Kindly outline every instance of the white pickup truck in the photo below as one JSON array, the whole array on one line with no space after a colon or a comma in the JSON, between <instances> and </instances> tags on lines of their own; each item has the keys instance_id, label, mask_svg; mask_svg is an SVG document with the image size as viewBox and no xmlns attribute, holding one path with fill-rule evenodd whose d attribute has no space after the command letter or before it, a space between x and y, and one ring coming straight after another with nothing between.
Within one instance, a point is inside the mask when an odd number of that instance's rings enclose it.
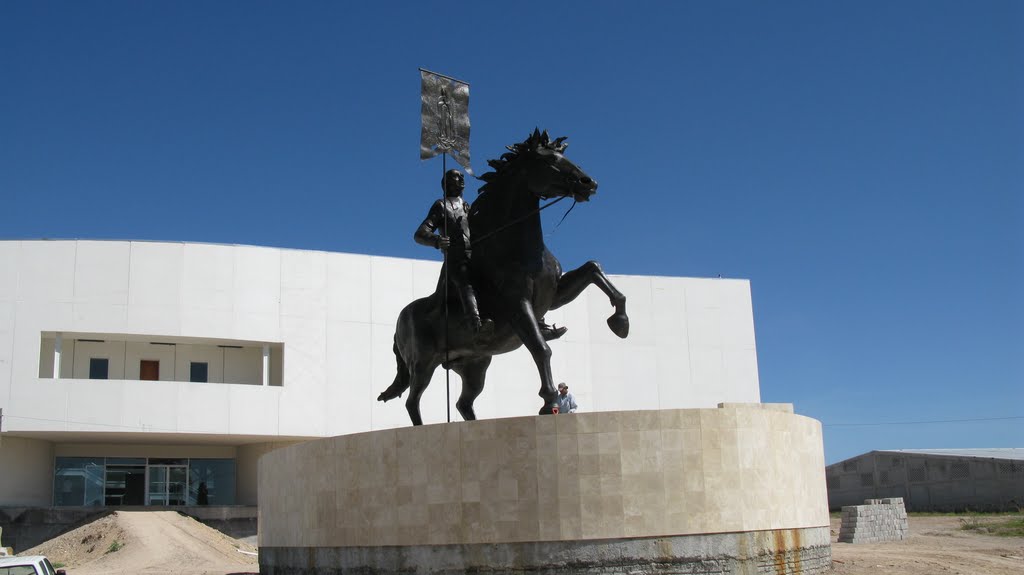
<instances>
[{"instance_id":1,"label":"white pickup truck","mask_svg":"<svg viewBox=\"0 0 1024 575\"><path fill-rule=\"evenodd\" d=\"M0 575L66 575L63 569L55 570L49 560L44 556L37 555L38 556L9 557L0 557Z\"/></svg>"}]
</instances>

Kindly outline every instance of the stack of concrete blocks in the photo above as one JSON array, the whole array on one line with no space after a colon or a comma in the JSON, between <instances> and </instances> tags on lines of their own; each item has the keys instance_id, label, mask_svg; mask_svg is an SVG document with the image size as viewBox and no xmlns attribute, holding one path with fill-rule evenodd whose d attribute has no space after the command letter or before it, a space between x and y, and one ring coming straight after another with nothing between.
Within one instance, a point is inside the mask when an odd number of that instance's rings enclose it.
<instances>
[{"instance_id":1,"label":"stack of concrete blocks","mask_svg":"<svg viewBox=\"0 0 1024 575\"><path fill-rule=\"evenodd\" d=\"M908 532L907 517L903 498L867 499L864 505L842 507L842 521L838 541L848 543L872 543L901 540L907 536Z\"/></svg>"}]
</instances>

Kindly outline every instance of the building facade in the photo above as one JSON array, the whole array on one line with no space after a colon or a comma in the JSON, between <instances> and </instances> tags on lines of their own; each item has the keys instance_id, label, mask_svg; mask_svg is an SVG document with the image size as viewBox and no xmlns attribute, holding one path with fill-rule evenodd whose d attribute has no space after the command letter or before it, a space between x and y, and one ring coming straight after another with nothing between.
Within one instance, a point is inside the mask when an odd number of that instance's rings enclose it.
<instances>
[{"instance_id":1,"label":"building facade","mask_svg":"<svg viewBox=\"0 0 1024 575\"><path fill-rule=\"evenodd\" d=\"M991 449L946 449L873 451L827 466L826 480L830 510L838 510L847 505L860 505L867 499L902 497L907 511L991 511L1016 510L1024 506L1024 448L995 448Z\"/></svg>"},{"instance_id":2,"label":"building facade","mask_svg":"<svg viewBox=\"0 0 1024 575\"><path fill-rule=\"evenodd\" d=\"M381 404L375 398L395 377L392 343L395 321L404 304L433 292L440 267L438 262L312 251L211 244L79 240L81 241L0 241L0 506L255 505L257 461L262 454L281 446L310 439L409 425L403 399ZM568 383L583 411L710 407L722 402L758 402L760 398L749 282L745 280L610 276L627 298L632 332L622 341L604 325L613 308L596 287L545 319L570 328L563 338L552 343L554 378ZM539 380L531 358L523 349L495 358L475 410L481 419L529 415L539 410ZM421 402L425 424L446 420L445 373L439 369ZM452 404L459 394L459 378L452 375Z\"/></svg>"}]
</instances>

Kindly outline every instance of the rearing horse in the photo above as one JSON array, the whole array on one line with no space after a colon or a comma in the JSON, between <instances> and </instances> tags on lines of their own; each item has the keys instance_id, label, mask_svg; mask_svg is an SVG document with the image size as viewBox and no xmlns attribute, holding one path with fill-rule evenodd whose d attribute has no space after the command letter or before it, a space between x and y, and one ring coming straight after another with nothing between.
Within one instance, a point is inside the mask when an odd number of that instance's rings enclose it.
<instances>
[{"instance_id":1,"label":"rearing horse","mask_svg":"<svg viewBox=\"0 0 1024 575\"><path fill-rule=\"evenodd\" d=\"M565 137L551 141L547 133L536 130L524 142L508 147L509 152L488 164L495 170L480 177L485 183L470 210L470 226L472 246L471 277L479 302L481 314L494 320L494 332L475 333L464 320L457 295L449 292L449 332L448 366L462 378L463 386L456 407L465 420L476 420L473 403L484 387L486 372L493 355L507 353L525 345L535 361L541 380L539 395L544 402L539 414L551 414L558 403L550 365L551 350L538 327L537 318L574 300L588 285L595 284L608 296L614 311L607 321L611 330L622 339L628 335L629 323L625 310L626 297L613 286L597 262L592 261L562 275L560 264L543 243L540 200L569 197L585 202L596 192L597 183L564 156ZM422 425L419 402L436 368L445 361L444 269L434 295L412 301L400 313L393 342L398 371L392 384L377 399L387 402L409 390L406 406L413 425Z\"/></svg>"}]
</instances>

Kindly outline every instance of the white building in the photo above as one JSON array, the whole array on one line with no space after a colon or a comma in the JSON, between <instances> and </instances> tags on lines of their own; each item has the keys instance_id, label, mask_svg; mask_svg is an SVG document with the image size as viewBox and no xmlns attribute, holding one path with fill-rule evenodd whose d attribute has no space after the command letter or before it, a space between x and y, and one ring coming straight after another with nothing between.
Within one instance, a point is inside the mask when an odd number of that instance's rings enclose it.
<instances>
[{"instance_id":1,"label":"white building","mask_svg":"<svg viewBox=\"0 0 1024 575\"><path fill-rule=\"evenodd\" d=\"M439 262L246 246L120 241L0 241L0 506L183 505L256 505L256 461L260 455L281 445L313 438L410 425L403 400L380 403L375 399L396 375L392 341L396 317L404 304L434 291ZM547 321L570 327L565 337L552 343L554 378L568 383L583 411L709 407L721 402L759 402L759 386L749 283L745 280L611 276L626 297L632 332L621 341L604 324L612 309L603 293L592 287L573 303L547 315ZM534 414L539 409L539 379L529 354L521 350L495 359L475 408L480 419ZM426 424L446 420L445 373L439 369L421 403ZM452 416L461 381L452 373Z\"/></svg>"}]
</instances>

